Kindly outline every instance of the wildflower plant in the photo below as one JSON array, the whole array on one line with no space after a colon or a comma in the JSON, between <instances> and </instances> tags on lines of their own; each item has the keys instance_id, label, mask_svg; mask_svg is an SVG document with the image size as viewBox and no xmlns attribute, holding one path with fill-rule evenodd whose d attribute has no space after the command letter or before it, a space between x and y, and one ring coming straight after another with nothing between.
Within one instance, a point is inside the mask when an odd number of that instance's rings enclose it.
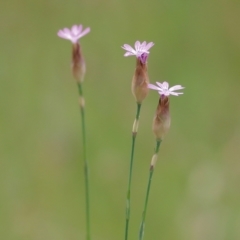
<instances>
[{"instance_id":1,"label":"wildflower plant","mask_svg":"<svg viewBox=\"0 0 240 240\"><path fill-rule=\"evenodd\" d=\"M168 131L169 130L171 121L169 107L169 96L172 95L177 96L183 94L182 92L176 92L177 90L181 90L185 88L180 85L177 85L170 88L169 87L169 83L167 82L159 83L161 82L156 82L156 85L150 84L148 84L148 88L155 90L157 90L160 96L158 103L158 104L154 118L153 123L152 129L156 139L156 145L153 157L152 158L150 165L148 182L146 195L144 205L144 209L142 215L142 220L140 225L139 236L139 240L143 240L144 235L145 221L148 202L150 190L152 179L153 174L157 160L159 150L160 146L161 143Z\"/></svg>"},{"instance_id":2,"label":"wildflower plant","mask_svg":"<svg viewBox=\"0 0 240 240\"><path fill-rule=\"evenodd\" d=\"M165 81L164 83L156 82L156 85L149 83L148 70L147 63L150 52L148 51L154 46L153 42L145 42L136 41L134 47L127 44L125 44L121 47L126 51L124 55L125 57L132 56L136 56L136 66L132 80L131 89L137 104L136 114L132 129L132 139L130 161L128 183L127 187L126 206L125 233L125 240L128 240L131 204L131 186L135 145L139 122L141 108L143 100L148 96L149 89L156 90L160 95L153 122L152 128L156 141L156 147L150 164L149 175L146 194L139 233L139 240L143 240L144 234L146 214L150 190L153 174L156 164L160 145L170 127L171 121L169 107L169 96L171 95L178 96L184 93L176 91L184 89L180 84L169 88L169 83ZM90 32L90 27L83 29L82 25L73 25L70 29L66 28L58 31L57 35L61 38L69 40L72 44L72 63L71 67L73 76L75 79L78 87L79 97L79 103L81 115L82 137L85 186L86 216L86 240L91 240L90 227L90 206L88 164L86 150L86 139L85 116L85 99L84 101L82 86L86 70L86 67L79 39L81 38Z\"/></svg>"},{"instance_id":3,"label":"wildflower plant","mask_svg":"<svg viewBox=\"0 0 240 240\"><path fill-rule=\"evenodd\" d=\"M126 57L131 56L136 56L136 66L133 78L132 79L132 85L131 89L137 104L137 108L136 115L133 126L132 131L132 142L130 162L129 173L128 185L127 189L126 208L125 236L125 240L129 239L128 238L128 232L130 216L130 211L131 207L130 203L131 199L131 185L134 153L136 136L138 131L139 119L141 107L143 101L146 97L148 93L149 89L148 88L149 80L147 68L147 62L149 54L149 49L155 44L152 42L147 43L146 41L142 42L136 41L134 48L127 44L125 44L121 47L127 52L123 55Z\"/></svg>"},{"instance_id":4,"label":"wildflower plant","mask_svg":"<svg viewBox=\"0 0 240 240\"><path fill-rule=\"evenodd\" d=\"M71 41L72 45L72 73L77 83L79 95L79 102L81 114L82 122L82 133L83 151L84 171L85 181L86 215L86 240L91 240L90 229L90 207L89 186L88 163L87 159L86 150L86 138L85 115L85 101L83 95L82 85L86 71L86 67L85 63L81 49L81 46L78 40L90 32L90 28L88 27L84 29L82 25L73 25L70 29L66 28L58 31L57 35L61 38L66 39Z\"/></svg>"}]
</instances>

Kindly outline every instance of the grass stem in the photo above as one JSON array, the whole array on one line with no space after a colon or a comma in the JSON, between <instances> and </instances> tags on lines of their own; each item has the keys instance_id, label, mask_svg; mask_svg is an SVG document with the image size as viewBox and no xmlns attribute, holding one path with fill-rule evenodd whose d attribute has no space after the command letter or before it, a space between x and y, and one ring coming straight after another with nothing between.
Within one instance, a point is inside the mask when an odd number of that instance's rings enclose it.
<instances>
[{"instance_id":1,"label":"grass stem","mask_svg":"<svg viewBox=\"0 0 240 240\"><path fill-rule=\"evenodd\" d=\"M139 232L139 240L143 240L144 234L145 223L147 207L148 206L148 202L150 190L152 179L153 174L155 166L155 162L158 154L161 142L161 140L156 140L156 145L155 152L153 156L153 160L152 160L149 171L149 176L147 190L145 199L144 208L142 215L142 219Z\"/></svg>"},{"instance_id":2,"label":"grass stem","mask_svg":"<svg viewBox=\"0 0 240 240\"><path fill-rule=\"evenodd\" d=\"M78 90L80 99L79 100L81 115L82 129L82 133L83 151L84 171L85 187L85 193L86 211L86 240L90 240L91 239L90 230L90 206L89 187L89 174L87 157L86 150L86 135L85 116L85 103L83 95L82 84L83 83L78 83Z\"/></svg>"},{"instance_id":3,"label":"grass stem","mask_svg":"<svg viewBox=\"0 0 240 240\"><path fill-rule=\"evenodd\" d=\"M132 140L131 155L130 162L129 175L127 192L126 205L126 214L125 233L125 240L129 239L128 238L129 223L130 217L130 212L131 190L132 172L133 167L133 163L135 146L135 142L137 134L138 129L139 115L140 117L141 104L139 103L137 103L137 108L136 115L133 126L132 133Z\"/></svg>"}]
</instances>

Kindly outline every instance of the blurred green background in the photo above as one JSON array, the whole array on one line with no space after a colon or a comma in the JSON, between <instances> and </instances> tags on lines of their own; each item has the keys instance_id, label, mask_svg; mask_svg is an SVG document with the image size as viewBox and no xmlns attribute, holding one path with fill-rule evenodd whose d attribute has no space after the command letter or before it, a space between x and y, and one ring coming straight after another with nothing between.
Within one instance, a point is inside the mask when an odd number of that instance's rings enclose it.
<instances>
[{"instance_id":1,"label":"blurred green background","mask_svg":"<svg viewBox=\"0 0 240 240\"><path fill-rule=\"evenodd\" d=\"M171 97L172 126L161 147L157 167L154 174L150 196L145 235L145 240L240 240L240 108L239 103L240 77L240 0L210 0L196 1L158 0L142 1L52 0L32 1L2 0L0 4L1 13L0 18L0 112L0 240L85 240L85 228L84 189L80 119L77 88L70 71L71 51L71 42L57 38L57 31L62 28L82 23L84 27L91 26L91 33L80 40L87 65L87 72L84 84L86 103L88 158L90 162L92 240L122 240L124 235L125 203L131 143L131 131L136 109L130 87L135 65L134 57L124 58L121 46L125 43L133 45L136 40L155 42L148 61L150 82L168 80L171 85L180 84L186 87L181 97ZM137 239L147 182L149 165L155 143L151 126L158 99L157 92L151 91L142 108L139 133L137 138L133 177L132 210L129 239Z\"/></svg>"}]
</instances>

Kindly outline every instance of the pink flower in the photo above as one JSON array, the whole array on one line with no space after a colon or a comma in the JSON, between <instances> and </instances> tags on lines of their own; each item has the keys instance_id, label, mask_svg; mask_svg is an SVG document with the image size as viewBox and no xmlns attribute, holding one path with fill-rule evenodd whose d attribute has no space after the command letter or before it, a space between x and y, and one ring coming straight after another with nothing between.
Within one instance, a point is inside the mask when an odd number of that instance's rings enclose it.
<instances>
[{"instance_id":1,"label":"pink flower","mask_svg":"<svg viewBox=\"0 0 240 240\"><path fill-rule=\"evenodd\" d=\"M156 86L152 84L148 84L148 88L155 90L157 90L160 95L168 96L171 95L177 96L184 93L179 92L174 92L178 90L184 89L185 88L180 85L176 85L170 88L169 87L169 83L165 81L163 83L157 82L156 81L157 86Z\"/></svg>"},{"instance_id":2,"label":"pink flower","mask_svg":"<svg viewBox=\"0 0 240 240\"><path fill-rule=\"evenodd\" d=\"M135 44L135 49L130 46L131 45L125 44L121 47L127 52L123 55L126 57L135 55L136 57L140 59L143 64L145 64L147 60L149 52L148 50L155 44L152 42L147 43L145 40L143 43L140 43L140 41L136 41Z\"/></svg>"},{"instance_id":3,"label":"pink flower","mask_svg":"<svg viewBox=\"0 0 240 240\"><path fill-rule=\"evenodd\" d=\"M77 42L80 38L84 36L90 32L90 28L88 26L84 31L82 25L74 25L70 28L72 29L65 28L61 30L58 31L57 35L62 38L70 40L73 44L77 43Z\"/></svg>"}]
</instances>

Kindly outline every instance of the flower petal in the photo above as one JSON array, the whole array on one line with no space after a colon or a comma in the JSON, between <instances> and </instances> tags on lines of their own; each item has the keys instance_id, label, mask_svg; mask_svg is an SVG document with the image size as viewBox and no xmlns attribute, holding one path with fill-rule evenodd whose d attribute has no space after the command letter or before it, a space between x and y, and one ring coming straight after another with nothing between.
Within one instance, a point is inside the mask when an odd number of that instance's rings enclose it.
<instances>
[{"instance_id":1,"label":"flower petal","mask_svg":"<svg viewBox=\"0 0 240 240\"><path fill-rule=\"evenodd\" d=\"M170 91L170 95L178 96L179 95L184 93L171 92Z\"/></svg>"},{"instance_id":2,"label":"flower petal","mask_svg":"<svg viewBox=\"0 0 240 240\"><path fill-rule=\"evenodd\" d=\"M176 85L172 87L168 90L170 91L174 91L182 89L183 89L185 88L180 85Z\"/></svg>"},{"instance_id":3,"label":"flower petal","mask_svg":"<svg viewBox=\"0 0 240 240\"><path fill-rule=\"evenodd\" d=\"M158 87L152 84L148 84L148 88L155 90L161 91L159 90L162 90Z\"/></svg>"},{"instance_id":4,"label":"flower petal","mask_svg":"<svg viewBox=\"0 0 240 240\"><path fill-rule=\"evenodd\" d=\"M71 32L72 36L77 36L79 33L79 29L77 25L73 25L71 29Z\"/></svg>"},{"instance_id":5,"label":"flower petal","mask_svg":"<svg viewBox=\"0 0 240 240\"><path fill-rule=\"evenodd\" d=\"M62 30L59 30L57 34L59 37L72 41L72 38L70 32Z\"/></svg>"},{"instance_id":6,"label":"flower petal","mask_svg":"<svg viewBox=\"0 0 240 240\"><path fill-rule=\"evenodd\" d=\"M82 32L83 27L81 23L78 27L79 34L81 32Z\"/></svg>"},{"instance_id":7,"label":"flower petal","mask_svg":"<svg viewBox=\"0 0 240 240\"><path fill-rule=\"evenodd\" d=\"M126 44L125 43L122 47L123 49L127 51L132 52L134 53L135 51L130 45Z\"/></svg>"},{"instance_id":8,"label":"flower petal","mask_svg":"<svg viewBox=\"0 0 240 240\"><path fill-rule=\"evenodd\" d=\"M140 51L145 51L146 41L145 41L140 45L139 50Z\"/></svg>"},{"instance_id":9,"label":"flower petal","mask_svg":"<svg viewBox=\"0 0 240 240\"><path fill-rule=\"evenodd\" d=\"M165 81L162 83L162 88L165 89L167 89L167 91L169 87L169 83Z\"/></svg>"},{"instance_id":10,"label":"flower petal","mask_svg":"<svg viewBox=\"0 0 240 240\"><path fill-rule=\"evenodd\" d=\"M157 85L161 88L162 88L162 83L158 82L156 82Z\"/></svg>"},{"instance_id":11,"label":"flower petal","mask_svg":"<svg viewBox=\"0 0 240 240\"><path fill-rule=\"evenodd\" d=\"M171 94L167 91L158 91L159 95L163 95L168 96Z\"/></svg>"},{"instance_id":12,"label":"flower petal","mask_svg":"<svg viewBox=\"0 0 240 240\"><path fill-rule=\"evenodd\" d=\"M71 34L71 33L70 29L66 28L65 29L64 27L63 32L67 34Z\"/></svg>"},{"instance_id":13,"label":"flower petal","mask_svg":"<svg viewBox=\"0 0 240 240\"><path fill-rule=\"evenodd\" d=\"M78 35L78 39L84 36L90 32L90 28L89 27L87 28L81 32L82 33Z\"/></svg>"},{"instance_id":14,"label":"flower petal","mask_svg":"<svg viewBox=\"0 0 240 240\"><path fill-rule=\"evenodd\" d=\"M138 41L136 41L135 44L135 50L138 51L140 46L141 46L141 43Z\"/></svg>"},{"instance_id":15,"label":"flower petal","mask_svg":"<svg viewBox=\"0 0 240 240\"><path fill-rule=\"evenodd\" d=\"M130 52L126 52L124 55L125 57L135 55L134 53Z\"/></svg>"},{"instance_id":16,"label":"flower petal","mask_svg":"<svg viewBox=\"0 0 240 240\"><path fill-rule=\"evenodd\" d=\"M149 42L145 47L145 50L147 51L155 44L153 42Z\"/></svg>"},{"instance_id":17,"label":"flower petal","mask_svg":"<svg viewBox=\"0 0 240 240\"><path fill-rule=\"evenodd\" d=\"M65 38L65 33L61 30L59 30L57 34L59 37L64 38Z\"/></svg>"}]
</instances>

